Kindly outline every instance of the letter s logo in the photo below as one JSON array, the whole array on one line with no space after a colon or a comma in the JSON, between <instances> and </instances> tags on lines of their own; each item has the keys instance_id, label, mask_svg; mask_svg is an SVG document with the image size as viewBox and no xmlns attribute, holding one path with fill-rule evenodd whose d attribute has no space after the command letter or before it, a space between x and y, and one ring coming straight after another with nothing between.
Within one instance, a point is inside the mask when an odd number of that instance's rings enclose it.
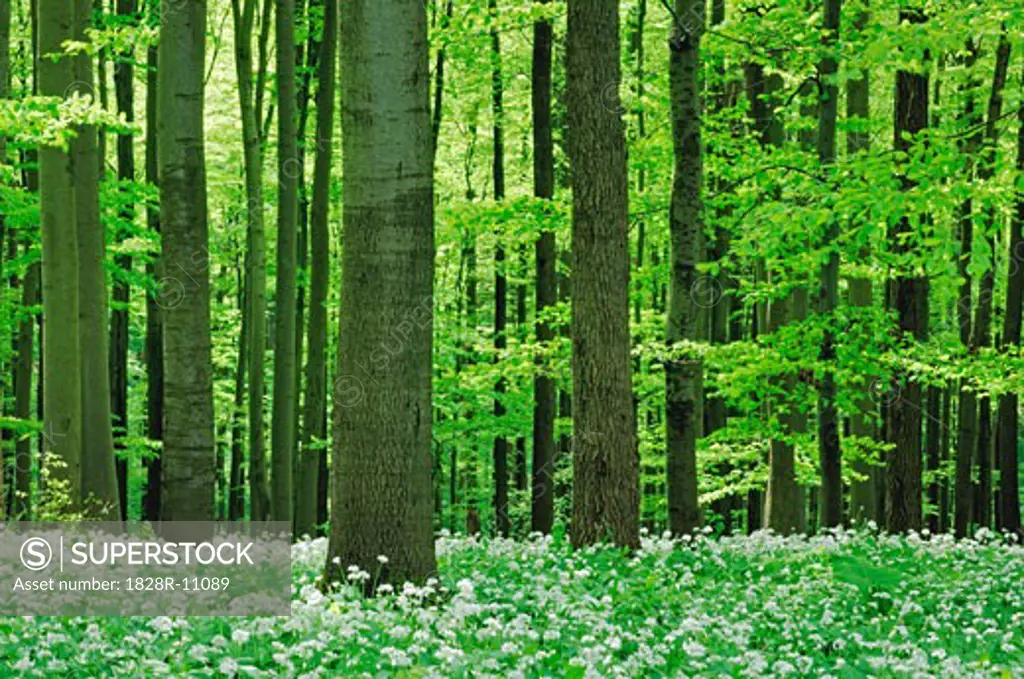
<instances>
[{"instance_id":1,"label":"letter s logo","mask_svg":"<svg viewBox=\"0 0 1024 679\"><path fill-rule=\"evenodd\" d=\"M20 554L23 565L30 570L35 571L41 571L49 565L53 558L52 550L49 544L44 538L34 537L25 541L21 547Z\"/></svg>"}]
</instances>

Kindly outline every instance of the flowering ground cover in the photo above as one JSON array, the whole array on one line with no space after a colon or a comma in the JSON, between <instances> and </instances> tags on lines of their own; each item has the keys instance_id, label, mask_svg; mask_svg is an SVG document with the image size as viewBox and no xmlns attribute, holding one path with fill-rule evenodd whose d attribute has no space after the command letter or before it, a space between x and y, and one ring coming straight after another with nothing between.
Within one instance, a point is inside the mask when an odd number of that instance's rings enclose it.
<instances>
[{"instance_id":1,"label":"flowering ground cover","mask_svg":"<svg viewBox=\"0 0 1024 679\"><path fill-rule=\"evenodd\" d=\"M442 536L438 541L439 574L423 587L387 588L376 599L363 599L354 584L375 574L349 570L349 583L326 597L314 585L327 553L325 539L297 544L293 549L294 597L292 617L268 618L7 618L0 620L0 677L698 677L919 678L1024 677L1024 547L987 536L958 544L947 537L890 537L867 532L839 532L821 536L781 538L769 534L719 539L698 537L680 542L645 536L642 551L629 556L607 547L573 552L562 539L538 538L523 542Z\"/></svg>"}]
</instances>

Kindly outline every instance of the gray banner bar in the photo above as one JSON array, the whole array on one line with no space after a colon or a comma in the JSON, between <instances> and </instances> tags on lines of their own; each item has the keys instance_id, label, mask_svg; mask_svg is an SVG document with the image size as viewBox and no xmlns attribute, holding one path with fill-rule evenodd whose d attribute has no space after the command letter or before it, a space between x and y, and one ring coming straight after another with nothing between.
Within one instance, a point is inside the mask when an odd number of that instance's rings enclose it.
<instances>
[{"instance_id":1,"label":"gray banner bar","mask_svg":"<svg viewBox=\"0 0 1024 679\"><path fill-rule=\"evenodd\" d=\"M289 615L291 595L291 526L284 522L240 523L176 522L155 523L126 522L30 523L0 523L0 616L216 616Z\"/></svg>"}]
</instances>

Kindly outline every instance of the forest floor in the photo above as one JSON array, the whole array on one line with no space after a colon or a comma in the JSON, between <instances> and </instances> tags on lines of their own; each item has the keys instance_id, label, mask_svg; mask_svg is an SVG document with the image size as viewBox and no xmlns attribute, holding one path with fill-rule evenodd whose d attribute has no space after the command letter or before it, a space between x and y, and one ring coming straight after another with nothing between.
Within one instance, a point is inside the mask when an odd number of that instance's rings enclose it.
<instances>
[{"instance_id":1,"label":"forest floor","mask_svg":"<svg viewBox=\"0 0 1024 679\"><path fill-rule=\"evenodd\" d=\"M714 540L702 536L684 543L646 536L642 550L630 557L607 547L573 552L562 539L538 538L523 542L442 537L438 541L439 579L367 600L351 585L325 598L314 585L325 559L326 540L299 543L293 548L294 598L291 618L7 618L0 622L0 673L4 677L574 677L915 677L1024 677L1024 548L992 538L956 543L947 537L893 537L841 531L829 535L783 539L767 534ZM352 581L374 575L355 572Z\"/></svg>"}]
</instances>

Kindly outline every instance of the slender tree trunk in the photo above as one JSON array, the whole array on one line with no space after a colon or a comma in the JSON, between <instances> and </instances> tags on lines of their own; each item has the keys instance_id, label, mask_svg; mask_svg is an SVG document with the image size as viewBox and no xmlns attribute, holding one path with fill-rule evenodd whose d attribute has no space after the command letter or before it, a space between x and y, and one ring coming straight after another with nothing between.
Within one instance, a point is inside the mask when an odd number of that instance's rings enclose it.
<instances>
[{"instance_id":1,"label":"slender tree trunk","mask_svg":"<svg viewBox=\"0 0 1024 679\"><path fill-rule=\"evenodd\" d=\"M69 149L57 147L42 147L39 154L40 209L42 236L43 331L45 337L42 360L44 416L42 437L53 481L62 485L67 496L69 511L81 510L82 416L81 356L79 349L79 259L75 201L75 178ZM48 58L62 53L62 44L73 38L75 0L53 0L39 5L39 93L44 96L66 97L75 78L74 57Z\"/></svg>"},{"instance_id":2,"label":"slender tree trunk","mask_svg":"<svg viewBox=\"0 0 1024 679\"><path fill-rule=\"evenodd\" d=\"M434 85L432 115L432 157L436 159L440 130L443 117L443 109L446 56L446 46L443 42L437 52L434 71ZM444 17L441 22L441 30L445 30L449 26L453 13L453 0L447 0ZM538 0L542 2L547 0Z\"/></svg>"},{"instance_id":3,"label":"slender tree trunk","mask_svg":"<svg viewBox=\"0 0 1024 679\"><path fill-rule=\"evenodd\" d=\"M895 449L889 454L887 464L886 529L895 534L922 528L922 454L921 439L922 387L917 381L909 379L899 386L899 396L890 406L891 427ZM929 83L927 72L898 70L896 80L895 148L906 153L912 146L912 137L928 127ZM927 338L928 294L928 280L915 271L903 270L897 275L894 282L894 297L900 335L910 341L924 342ZM914 243L908 242L915 229L910 216L905 214L893 231L892 248L897 255L906 255ZM919 25L927 20L923 9L906 7L900 10L900 21ZM905 191L913 187L913 180L904 175L900 178Z\"/></svg>"},{"instance_id":4,"label":"slender tree trunk","mask_svg":"<svg viewBox=\"0 0 1024 679\"><path fill-rule=\"evenodd\" d=\"M568 0L568 43L566 65L569 157L573 168L572 271L573 466L574 470L572 541L576 547L610 539L620 546L639 546L639 460L631 392L629 314L628 176L625 141L618 89L621 81L618 0Z\"/></svg>"},{"instance_id":5,"label":"slender tree trunk","mask_svg":"<svg viewBox=\"0 0 1024 679\"><path fill-rule=\"evenodd\" d=\"M495 200L500 201L504 199L505 191L504 159L504 98L501 64L500 37L496 28L491 29L491 86L493 123L493 157L492 174ZM508 442L506 437L499 434L493 441L494 486L494 504L497 534L507 537L509 530L508 503ZM507 282L505 266L505 253L502 234L498 232L495 256L495 312L494 333L495 361L499 363L507 347ZM506 381L502 376L495 386L494 414L501 428L506 409L503 400L507 387ZM496 0L489 0L488 5L493 23L498 17Z\"/></svg>"},{"instance_id":6,"label":"slender tree trunk","mask_svg":"<svg viewBox=\"0 0 1024 679\"><path fill-rule=\"evenodd\" d=\"M82 417L82 452L81 487L83 507L87 515L112 520L120 517L111 422L107 340L107 292L105 266L105 235L100 219L99 194L99 161L97 129L94 125L79 126L73 145L79 281L79 348L81 365ZM90 95L95 82L91 55L83 51L74 57L75 81L73 88L86 96ZM92 26L92 0L75 0L75 40L87 42L86 29Z\"/></svg>"},{"instance_id":7,"label":"slender tree trunk","mask_svg":"<svg viewBox=\"0 0 1024 679\"><path fill-rule=\"evenodd\" d=\"M31 396L33 359L34 319L32 315L26 314L18 324L15 390L15 417L25 420L31 418ZM30 520L33 506L32 489L33 458L31 447L31 437L21 437L16 441L14 479L11 517L18 520ZM32 264L26 274L22 284L22 305L25 309L38 304L39 279L40 273L38 264ZM30 247L26 244L26 254Z\"/></svg>"},{"instance_id":8,"label":"slender tree trunk","mask_svg":"<svg viewBox=\"0 0 1024 679\"><path fill-rule=\"evenodd\" d=\"M110 321L109 374L111 393L111 408L117 433L115 444L120 451L124 449L122 438L127 435L128 421L128 359L130 287L122 272L130 272L132 268L132 257L125 255L116 257L117 272L114 279L113 299L114 303ZM124 116L129 123L134 122L134 51L130 49L121 55L115 66L115 93L118 113ZM124 182L135 181L134 137L130 134L119 134L117 140L118 179ZM120 456L116 461L118 492L122 520L128 520L128 460ZM133 24L137 23L135 0L117 0L116 13L123 17L127 16ZM134 220L134 207L127 203L120 218L129 222Z\"/></svg>"},{"instance_id":9,"label":"slender tree trunk","mask_svg":"<svg viewBox=\"0 0 1024 679\"><path fill-rule=\"evenodd\" d=\"M317 494L316 523L318 527L317 536L327 536L329 517L329 509L328 502L330 491L330 464L328 460L328 454L325 449L319 456L319 466ZM327 422L327 400L325 398L323 414L324 421ZM325 375L323 383L327 384L328 380Z\"/></svg>"},{"instance_id":10,"label":"slender tree trunk","mask_svg":"<svg viewBox=\"0 0 1024 679\"><path fill-rule=\"evenodd\" d=\"M103 46L98 49L96 56L96 74L95 91L98 96L93 97L103 111L110 111L107 66L109 47ZM99 179L104 181L107 177L106 161L107 155L107 130L101 125L97 130L97 148L96 165ZM92 7L88 9L82 6L83 13L87 18L86 28L101 28L104 21L103 17L105 9L103 0L91 0ZM110 3L112 9L117 0ZM88 94L92 94L91 85Z\"/></svg>"},{"instance_id":11,"label":"slender tree trunk","mask_svg":"<svg viewBox=\"0 0 1024 679\"><path fill-rule=\"evenodd\" d=\"M929 531L933 534L939 534L939 489L938 476L941 463L941 418L942 390L935 386L929 386L926 393L925 450L927 469L931 476L927 489L926 498L932 509L928 512L927 523Z\"/></svg>"},{"instance_id":12,"label":"slender tree trunk","mask_svg":"<svg viewBox=\"0 0 1024 679\"><path fill-rule=\"evenodd\" d=\"M554 519L554 476L556 397L556 383L542 360L534 381L532 493L531 530L547 534L551 532ZM554 153L552 127L552 25L548 20L534 22L534 36L532 60L532 109L534 196L550 201L554 194ZM557 247L554 231L543 231L535 243L536 289L536 334L538 343L551 342L555 336L552 326L544 319L545 311L557 303Z\"/></svg>"},{"instance_id":13,"label":"slender tree trunk","mask_svg":"<svg viewBox=\"0 0 1024 679\"><path fill-rule=\"evenodd\" d=\"M326 455L326 450L313 444L326 438L325 402L326 398L327 295L330 271L330 237L328 223L330 203L330 175L333 146L332 141L337 53L337 0L326 0L324 11L324 29L318 68L319 87L317 92L316 153L313 181L310 227L312 254L308 355L306 370L306 385L297 487L298 501L295 520L296 535L314 535L317 522L317 491L322 457Z\"/></svg>"},{"instance_id":14,"label":"slender tree trunk","mask_svg":"<svg viewBox=\"0 0 1024 679\"><path fill-rule=\"evenodd\" d=\"M852 482L850 488L850 521L855 524L871 521L878 522L876 491L878 483L878 468L857 459L851 465L853 472L859 477ZM862 126L866 126L870 118L870 72L865 68L860 78L847 80L846 105L846 117L848 122L855 120ZM877 436L873 413L874 403L871 397L870 384L866 384L857 395L850 421L850 432L853 437L873 439ZM869 323L868 314L873 304L873 288L871 278L850 278L848 289L848 304L854 308L862 323ZM871 144L870 134L863 128L847 132L847 152L849 156L868 151ZM870 19L870 14L867 10L856 13L854 20L854 30L859 33L865 29ZM864 248L860 257L865 260L870 256L870 250Z\"/></svg>"},{"instance_id":15,"label":"slender tree trunk","mask_svg":"<svg viewBox=\"0 0 1024 679\"><path fill-rule=\"evenodd\" d=\"M704 305L710 305L710 343L723 344L741 338L741 330L734 328L733 312L741 307L737 302L738 282L722 266L711 284L710 295L705 295ZM718 58L712 66L716 72L715 78L720 79L721 89L714 94L713 104L715 115L735 107L743 83L726 75L729 66L725 58ZM705 389L705 436L728 426L728 408L726 399ZM722 516L724 520L723 535L733 534L733 513L742 505L738 495L731 494L713 503L712 507L715 513ZM729 254L731 237L729 230L720 224L714 228L714 238L707 255L709 261L722 262ZM711 26L716 27L725 21L725 0L714 0L711 4ZM725 189L722 178L713 176L709 172L708 183L716 194ZM724 223L732 212L731 208L725 208L716 215L716 220ZM718 467L719 473L728 474L733 468L730 462Z\"/></svg>"},{"instance_id":16,"label":"slender tree trunk","mask_svg":"<svg viewBox=\"0 0 1024 679\"><path fill-rule=\"evenodd\" d=\"M645 59L644 38L647 10L647 0L639 0L636 5L635 14L635 24L629 34L630 41L629 50L634 59L635 64L634 75L637 101L636 110L636 137L642 140L646 135L646 113L644 105L645 87ZM642 275L647 236L646 235L646 221L642 216L637 219L636 271L637 275L634 281L633 302L633 323L638 326L642 319L643 284ZM647 187L646 167L640 166L637 171L636 192L642 195Z\"/></svg>"},{"instance_id":17,"label":"slender tree trunk","mask_svg":"<svg viewBox=\"0 0 1024 679\"><path fill-rule=\"evenodd\" d=\"M238 268L237 281L238 290L237 303L241 316L235 370L234 399L230 422L231 436L231 456L226 497L227 509L225 513L229 521L244 521L244 452L243 415L245 395L248 354L249 325L251 321L245 311L250 293L250 268L247 261L248 251L243 256L244 263L240 263L237 254L234 262ZM218 477L221 470L218 464Z\"/></svg>"},{"instance_id":18,"label":"slender tree trunk","mask_svg":"<svg viewBox=\"0 0 1024 679\"><path fill-rule=\"evenodd\" d=\"M380 575L375 583L423 579L436 570L432 529L432 396L433 266L434 262L432 152L428 67L429 53L425 5L397 0L354 0L341 5L341 66L343 150L343 248L341 318L334 414L333 496L327 582L339 580L345 567L351 564ZM376 556L387 556L390 562L381 566Z\"/></svg>"},{"instance_id":19,"label":"slender tree trunk","mask_svg":"<svg viewBox=\"0 0 1024 679\"><path fill-rule=\"evenodd\" d=\"M11 75L10 70L10 38L11 16L10 0L0 0L0 99L6 99L9 95ZM6 463L4 456L3 446L0 444L0 520L4 520L7 515L8 502L6 501L7 495L5 491ZM7 149L5 135L0 131L0 166L7 165ZM0 234L5 233L6 227L4 214L0 210ZM16 499L17 491L15 483L11 490L11 500L12 514ZM20 463L20 457L16 452L15 459L15 478L17 475L17 468ZM17 376L15 382L15 391L17 391ZM18 371L17 364L14 371Z\"/></svg>"},{"instance_id":20,"label":"slender tree trunk","mask_svg":"<svg viewBox=\"0 0 1024 679\"><path fill-rule=\"evenodd\" d=\"M850 483L849 520L854 524L862 524L870 521L879 522L880 518L877 511L878 501L879 471L877 466L858 459L851 463L851 467L857 478ZM847 101L846 116L848 123L856 121L859 126L867 127L870 119L870 71L864 68L860 78L848 80L846 96ZM870 384L865 384L857 395L850 418L850 433L854 438L875 439L878 433L874 421L875 404L872 398ZM871 279L866 277L856 277L849 280L848 293L848 304L855 309L855 318L859 318L862 325L870 323L870 312L873 305L874 290ZM847 138L847 152L850 157L870 150L871 137L865 128L848 131ZM856 13L853 24L854 31L860 33L867 27L871 14L865 9ZM870 257L870 249L866 247L860 251L861 260L865 260Z\"/></svg>"},{"instance_id":21,"label":"slender tree trunk","mask_svg":"<svg viewBox=\"0 0 1024 679\"><path fill-rule=\"evenodd\" d=\"M1024 285L1024 192L1019 181L1024 177L1024 106L1018 109L1018 140L1016 164L1017 188L1014 214L1011 221L1009 244L1006 306L1001 344L1004 349L1019 348L1021 333L1022 293ZM1000 474L998 526L1000 530L1021 535L1021 518L1018 457L1019 453L1018 430L1018 393L1007 393L1000 396L999 405L997 452Z\"/></svg>"},{"instance_id":22,"label":"slender tree trunk","mask_svg":"<svg viewBox=\"0 0 1024 679\"><path fill-rule=\"evenodd\" d=\"M206 9L205 0L184 0L176 5L176 11L163 13L159 49L158 95L159 177L164 277L161 282L165 375L163 481L161 518L166 521L211 521L215 515L215 466L210 329L210 296L206 180L203 130Z\"/></svg>"},{"instance_id":23,"label":"slender tree trunk","mask_svg":"<svg viewBox=\"0 0 1024 679\"><path fill-rule=\"evenodd\" d=\"M703 0L675 0L675 15L680 18L699 17L699 23L673 26L669 44L673 145L675 160L670 215L670 285L667 322L667 343L683 356L669 359L665 364L667 442L668 526L674 535L690 534L700 523L697 489L696 443L701 434L702 366L701 359L674 345L681 342L698 340L698 317L704 310L694 297L694 286L697 281L697 266L703 247L703 162L701 142L701 109L698 76L701 65L700 47L705 9Z\"/></svg>"},{"instance_id":24,"label":"slender tree trunk","mask_svg":"<svg viewBox=\"0 0 1024 679\"><path fill-rule=\"evenodd\" d=\"M956 537L963 538L968 534L972 501L972 469L977 430L977 401L975 392L968 379L962 378L959 386L957 424L957 451L954 496L954 530ZM958 259L958 272L961 281L957 304L957 317L961 343L970 353L972 340L971 314L972 308L972 276L970 268L971 254L973 250L973 199L969 196L960 207L958 225L960 232L960 251ZM982 131L976 110L973 89L976 83L970 75L978 57L978 46L969 37L966 47L965 69L969 75L963 119L965 127L978 130L963 145L962 152L968 160L968 173L973 171L974 159L982 137Z\"/></svg>"},{"instance_id":25,"label":"slender tree trunk","mask_svg":"<svg viewBox=\"0 0 1024 679\"><path fill-rule=\"evenodd\" d=\"M235 56L242 126L247 207L247 240L249 287L244 314L247 318L248 341L247 346L248 399L250 518L254 521L266 521L270 515L270 498L265 456L265 439L263 431L264 365L266 349L266 278L262 141L260 133L260 104L265 60L262 42L257 88L254 93L251 37L259 0L246 0L243 8L240 0L232 0L232 7L235 29ZM274 0L264 0L267 5Z\"/></svg>"},{"instance_id":26,"label":"slender tree trunk","mask_svg":"<svg viewBox=\"0 0 1024 679\"><path fill-rule=\"evenodd\" d=\"M806 512L800 515L804 523L798 530L812 534L816 532L820 523L820 491L805 493L803 487L797 484L795 488L794 502L802 506L806 506ZM799 114L801 118L812 120L820 120L822 105L819 89L824 89L824 83L819 87L816 83L806 82L797 92L800 99ZM789 295L788 321L797 324L804 322L810 310L810 297L809 286L805 284L793 288ZM820 137L818 128L811 124L806 124L795 133L801 150L810 157L818 151ZM807 433L809 416L807 412L798 407L792 407L783 420L788 420L788 430L799 436ZM807 2L807 11L812 12L816 5L812 2ZM810 249L813 245L808 237L805 241L805 248ZM797 375L793 375L789 378L795 381L790 384L796 385Z\"/></svg>"},{"instance_id":27,"label":"slender tree trunk","mask_svg":"<svg viewBox=\"0 0 1024 679\"><path fill-rule=\"evenodd\" d=\"M792 443L780 438L771 441L769 447L769 477L765 494L763 519L761 515L761 493L752 493L748 499L748 530L767 527L782 535L804 531L806 522L803 494L796 480L794 448ZM748 63L745 74L751 107L751 118L763 149L782 146L785 136L781 116L776 114L774 98L782 88L781 77L775 74L766 77L762 66ZM797 320L802 317L806 305L794 293L755 310L758 333L766 334L776 331L792 319ZM799 433L806 428L805 415L795 412L795 408L782 408L776 403L769 403L769 408L781 410L777 416L784 431L788 433ZM786 393L791 392L795 385L795 376L789 375L783 379L782 390ZM767 281L769 274L766 263L756 265L761 269L759 279Z\"/></svg>"},{"instance_id":28,"label":"slender tree trunk","mask_svg":"<svg viewBox=\"0 0 1024 679\"><path fill-rule=\"evenodd\" d=\"M528 338L527 319L527 289L525 284L528 274L525 247L521 242L516 246L516 265L519 282L515 287L516 313L516 332L518 341L525 344ZM515 438L515 457L512 474L515 491L526 492L527 486L526 437L520 434ZM520 388L527 389L526 382L520 381Z\"/></svg>"},{"instance_id":29,"label":"slender tree trunk","mask_svg":"<svg viewBox=\"0 0 1024 679\"><path fill-rule=\"evenodd\" d=\"M147 437L153 441L163 441L164 368L163 361L163 333L162 314L157 294L149 293L146 300L145 357L147 368ZM157 123L158 49L154 46L147 51L146 129L145 167L146 181L155 186L158 182L158 144ZM162 448L146 461L147 481L143 500L142 519L156 521L160 516L162 480ZM147 209L147 228L154 233L160 233L160 210L150 205ZM147 273L157 281L163 278L163 265L158 253L147 267ZM156 0L150 0L150 21L153 26L159 21L155 13L158 8Z\"/></svg>"},{"instance_id":30,"label":"slender tree trunk","mask_svg":"<svg viewBox=\"0 0 1024 679\"><path fill-rule=\"evenodd\" d=\"M943 534L949 532L950 498L950 487L948 473L951 433L952 389L947 384L943 389L940 444L940 467L942 471L939 482L938 525L939 532Z\"/></svg>"},{"instance_id":31,"label":"slender tree trunk","mask_svg":"<svg viewBox=\"0 0 1024 679\"><path fill-rule=\"evenodd\" d=\"M993 481L992 475L993 457L993 429L991 399L986 395L979 399L978 434L975 456L978 469L978 483L974 499L974 519L979 526L987 528L991 527ZM997 122L1001 117L1003 96L1010 55L1010 44L1004 32L1000 37L997 49L992 85L986 113L985 140L978 169L978 178L983 182L990 180L994 174L998 142L998 131ZM991 346L993 299L995 295L995 250L996 240L995 209L991 204L984 207L985 240L990 257L989 265L982 275L979 287L979 295L973 327L972 349L979 349Z\"/></svg>"},{"instance_id":32,"label":"slender tree trunk","mask_svg":"<svg viewBox=\"0 0 1024 679\"><path fill-rule=\"evenodd\" d=\"M277 51L276 57L278 106L278 178L279 182L276 284L275 289L275 317L272 449L271 493L271 516L272 520L292 522L292 482L295 439L296 279L296 238L299 170L297 154L294 0L275 0Z\"/></svg>"},{"instance_id":33,"label":"slender tree trunk","mask_svg":"<svg viewBox=\"0 0 1024 679\"><path fill-rule=\"evenodd\" d=\"M301 425L303 397L302 381L305 337L306 289L307 285L305 273L309 265L309 198L305 173L307 144L306 143L313 75L317 71L320 49L317 32L312 29L312 17L323 5L323 0L310 0L308 7L304 7L304 0L296 0L295 12L297 29L300 35L304 30L308 35L306 45L298 44L295 51L295 65L299 74L296 101L298 109L297 138L297 193L298 197L296 247L296 281L297 285L295 321L295 396L293 400L296 442L293 450L292 519L294 528L294 517L298 502L298 491L296 477L300 465Z\"/></svg>"},{"instance_id":34,"label":"slender tree trunk","mask_svg":"<svg viewBox=\"0 0 1024 679\"><path fill-rule=\"evenodd\" d=\"M821 527L841 526L843 519L843 489L841 469L841 446L835 377L836 357L836 335L834 314L838 305L839 251L835 243L838 236L838 222L832 218L826 227L825 247L830 248L821 275L821 311L826 317L826 325L819 359L826 365L821 381L818 405L818 433L819 455L822 473L821 504ZM827 51L819 66L819 74L822 80L818 133L818 157L826 176L831 178L836 152L836 129L839 90L837 84L839 26L842 0L824 0L824 46Z\"/></svg>"}]
</instances>

